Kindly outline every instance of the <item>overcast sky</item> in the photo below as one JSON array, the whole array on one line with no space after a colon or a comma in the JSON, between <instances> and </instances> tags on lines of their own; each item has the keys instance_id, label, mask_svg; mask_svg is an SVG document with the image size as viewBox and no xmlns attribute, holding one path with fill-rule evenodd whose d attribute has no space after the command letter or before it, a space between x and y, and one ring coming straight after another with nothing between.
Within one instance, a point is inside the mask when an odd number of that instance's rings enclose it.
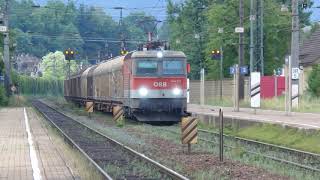
<instances>
[{"instance_id":1,"label":"overcast sky","mask_svg":"<svg viewBox=\"0 0 320 180\"><path fill-rule=\"evenodd\" d=\"M155 16L159 20L164 20L166 17L166 0L76 0L74 1L78 4L84 4L96 6L105 8L109 15L110 14L115 19L119 19L119 10L115 10L111 8L116 7L123 7L127 8L127 9L123 11L123 15L125 16L129 14L130 12L145 11L147 14ZM48 1L46 0L34 0L34 2L42 5L46 3ZM175 0L173 1L180 2L184 0L182 0ZM137 9L132 9L134 8L139 8ZM63 1L67 2L67 0Z\"/></svg>"},{"instance_id":2,"label":"overcast sky","mask_svg":"<svg viewBox=\"0 0 320 180\"><path fill-rule=\"evenodd\" d=\"M155 16L159 20L164 20L166 17L166 9L161 7L166 7L166 0L74 0L79 4L83 4L92 5L105 8L108 13L115 19L119 19L119 12L118 10L114 10L111 8L119 6L128 8L129 9L123 11L123 15L125 16L129 14L131 12L140 11L144 11L148 14ZM313 12L311 19L313 21L320 21L320 8L318 9L315 8L311 9ZM35 3L44 4L45 4L47 0L34 0ZM313 5L316 6L320 6L320 0L313 0L315 4ZM181 2L184 0L173 0L177 2ZM131 8L140 8L135 10ZM63 0L67 2L69 0ZM146 8L143 7L148 7Z\"/></svg>"}]
</instances>

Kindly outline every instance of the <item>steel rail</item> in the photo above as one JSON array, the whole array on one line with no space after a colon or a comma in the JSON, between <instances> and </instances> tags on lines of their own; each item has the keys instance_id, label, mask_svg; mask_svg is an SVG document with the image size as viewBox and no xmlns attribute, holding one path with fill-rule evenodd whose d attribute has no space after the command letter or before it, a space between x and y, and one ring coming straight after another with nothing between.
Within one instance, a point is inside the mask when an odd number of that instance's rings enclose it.
<instances>
[{"instance_id":1,"label":"steel rail","mask_svg":"<svg viewBox=\"0 0 320 180\"><path fill-rule=\"evenodd\" d=\"M232 138L240 141L247 142L251 143L256 144L262 145L274 148L277 148L282 150L289 151L295 153L299 153L304 155L308 155L314 157L320 158L320 154L313 153L296 149L286 147L278 145L267 143L255 140L253 140L236 136L232 136L230 135L224 134L224 137L231 138L232 140ZM198 129L199 132L210 133L210 134L219 135L219 133L217 132L210 131L202 129Z\"/></svg>"},{"instance_id":2,"label":"steel rail","mask_svg":"<svg viewBox=\"0 0 320 180\"><path fill-rule=\"evenodd\" d=\"M288 160L282 159L279 158L266 155L256 152L248 150L243 150L245 153L254 154L262 157L266 159L270 159L281 163L284 163L292 165L305 169L317 172L320 172L320 169L315 168L305 165L294 162ZM198 137L199 140L205 142L213 144L219 144L216 142L212 141L202 138ZM166 129L162 129L162 130L176 134L180 134L179 133L171 130ZM235 149L239 147L236 147L228 145L224 145L224 147L226 147L230 149ZM219 135L215 132L207 131L214 134L215 134ZM227 136L232 138L234 136L225 135L224 133L224 136ZM305 151L300 151L298 150L299 153L303 153ZM198 129L198 131L202 131L204 130ZM265 143L265 145L268 145L268 143ZM314 154L312 153L306 152L310 154ZM288 149L293 150L295 149L292 149L288 148ZM241 139L245 139L243 138L238 138ZM253 140L249 140L249 141L253 141L254 142ZM320 157L319 154L318 156ZM206 131L205 129L204 131ZM270 145L272 145L271 143ZM275 147L277 147L276 145ZM280 145L279 147L281 147ZM315 155L317 155L316 153Z\"/></svg>"},{"instance_id":3,"label":"steel rail","mask_svg":"<svg viewBox=\"0 0 320 180\"><path fill-rule=\"evenodd\" d=\"M127 146L115 140L88 126L87 125L72 118L62 112L59 111L52 107L41 101L38 101L54 111L70 119L93 132L98 134L102 136L108 140L110 142L122 148L131 154L143 160L157 168L163 173L169 176L173 179L178 180L188 180L190 179L186 177L163 165L157 162L143 154L138 152Z\"/></svg>"}]
</instances>

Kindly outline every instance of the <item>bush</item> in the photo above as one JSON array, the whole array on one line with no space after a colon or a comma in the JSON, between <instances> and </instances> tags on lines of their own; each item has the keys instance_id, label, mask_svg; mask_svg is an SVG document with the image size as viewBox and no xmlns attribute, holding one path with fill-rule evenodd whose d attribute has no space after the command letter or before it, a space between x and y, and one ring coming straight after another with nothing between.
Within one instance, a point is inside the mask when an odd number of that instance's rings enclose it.
<instances>
[{"instance_id":1,"label":"bush","mask_svg":"<svg viewBox=\"0 0 320 180\"><path fill-rule=\"evenodd\" d=\"M312 95L316 96L320 96L320 64L313 66L312 70L308 79L308 87L309 93L310 91Z\"/></svg>"},{"instance_id":2,"label":"bush","mask_svg":"<svg viewBox=\"0 0 320 180\"><path fill-rule=\"evenodd\" d=\"M13 76L13 80L14 84L18 85L20 94L27 95L52 95L57 96L63 95L63 80L53 80L42 78L33 78L28 76L15 74Z\"/></svg>"},{"instance_id":3,"label":"bush","mask_svg":"<svg viewBox=\"0 0 320 180\"><path fill-rule=\"evenodd\" d=\"M6 92L4 87L0 85L0 106L6 106L8 103L8 99L6 95Z\"/></svg>"}]
</instances>

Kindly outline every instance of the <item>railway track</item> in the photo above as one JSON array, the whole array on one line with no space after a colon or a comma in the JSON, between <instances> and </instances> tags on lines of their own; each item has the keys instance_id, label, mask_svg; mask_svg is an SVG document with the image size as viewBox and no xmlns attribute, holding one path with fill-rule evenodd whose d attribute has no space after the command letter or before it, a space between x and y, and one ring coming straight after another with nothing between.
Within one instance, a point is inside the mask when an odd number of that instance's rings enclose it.
<instances>
[{"instance_id":1,"label":"railway track","mask_svg":"<svg viewBox=\"0 0 320 180\"><path fill-rule=\"evenodd\" d=\"M286 164L292 165L297 167L317 173L320 173L320 155L318 154L308 152L294 149L276 145L262 142L248 139L224 134L224 147L230 150L237 149L243 153L256 156ZM218 145L219 143L219 133L217 132L208 131L203 129L198 129L198 139L203 142L206 143ZM180 132L166 129L163 128L163 130L180 136Z\"/></svg>"},{"instance_id":2,"label":"railway track","mask_svg":"<svg viewBox=\"0 0 320 180\"><path fill-rule=\"evenodd\" d=\"M258 141L248 139L224 134L224 137L226 144L225 146L232 149L241 147L245 153L257 155L267 159L269 159L283 163L292 165L308 170L320 173L320 155L318 154L308 152L276 145ZM199 128L199 133L202 134L202 140L211 143L215 144L219 142L218 137L219 139L219 133L205 130Z\"/></svg>"},{"instance_id":3,"label":"railway track","mask_svg":"<svg viewBox=\"0 0 320 180\"><path fill-rule=\"evenodd\" d=\"M102 175L103 179L175 179L180 179L184 180L189 179L138 152L116 141L77 121L52 108L40 101L37 100L32 102L33 106L56 128L62 133L66 140L79 150L91 163L99 172Z\"/></svg>"}]
</instances>

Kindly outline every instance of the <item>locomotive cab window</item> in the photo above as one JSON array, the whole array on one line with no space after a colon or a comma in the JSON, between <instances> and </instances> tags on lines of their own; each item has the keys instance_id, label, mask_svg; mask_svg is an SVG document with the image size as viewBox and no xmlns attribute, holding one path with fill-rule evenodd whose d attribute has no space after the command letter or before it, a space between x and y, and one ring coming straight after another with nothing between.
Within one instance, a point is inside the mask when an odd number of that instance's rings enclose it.
<instances>
[{"instance_id":1,"label":"locomotive cab window","mask_svg":"<svg viewBox=\"0 0 320 180\"><path fill-rule=\"evenodd\" d=\"M164 75L183 75L184 73L184 61L182 60L165 60L163 61L163 65L162 69L164 70L162 70Z\"/></svg>"},{"instance_id":2,"label":"locomotive cab window","mask_svg":"<svg viewBox=\"0 0 320 180\"><path fill-rule=\"evenodd\" d=\"M139 75L157 75L158 69L158 63L157 61L147 60L139 60L138 62L137 60L136 70L136 74Z\"/></svg>"}]
</instances>

